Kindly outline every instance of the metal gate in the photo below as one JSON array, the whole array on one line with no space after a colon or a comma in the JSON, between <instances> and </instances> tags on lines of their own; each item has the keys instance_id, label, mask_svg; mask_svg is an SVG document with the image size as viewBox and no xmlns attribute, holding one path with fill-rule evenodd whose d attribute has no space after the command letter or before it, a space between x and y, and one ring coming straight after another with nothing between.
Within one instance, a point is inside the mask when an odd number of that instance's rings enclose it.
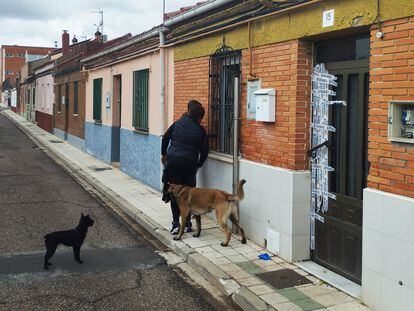
<instances>
[{"instance_id":1,"label":"metal gate","mask_svg":"<svg viewBox=\"0 0 414 311\"><path fill-rule=\"evenodd\" d=\"M241 68L240 62L241 56L240 51L235 51L230 47L224 44L212 55L210 62L210 94L209 117L209 136L210 150L228 154L233 154L233 127L234 105L234 82L237 77L240 81Z\"/></svg>"}]
</instances>

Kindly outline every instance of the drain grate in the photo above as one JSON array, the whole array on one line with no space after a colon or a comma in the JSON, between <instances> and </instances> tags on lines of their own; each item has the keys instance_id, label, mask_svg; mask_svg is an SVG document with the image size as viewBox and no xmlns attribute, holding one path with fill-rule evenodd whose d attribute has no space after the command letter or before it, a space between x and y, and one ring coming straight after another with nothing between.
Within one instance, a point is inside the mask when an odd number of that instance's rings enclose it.
<instances>
[{"instance_id":1,"label":"drain grate","mask_svg":"<svg viewBox=\"0 0 414 311\"><path fill-rule=\"evenodd\" d=\"M60 140L49 140L49 142L54 143L64 143Z\"/></svg>"},{"instance_id":2,"label":"drain grate","mask_svg":"<svg viewBox=\"0 0 414 311\"><path fill-rule=\"evenodd\" d=\"M111 170L113 169L109 167L91 167L91 169L98 172L98 171L102 171Z\"/></svg>"},{"instance_id":3,"label":"drain grate","mask_svg":"<svg viewBox=\"0 0 414 311\"><path fill-rule=\"evenodd\" d=\"M264 273L256 274L256 276L268 284L277 289L281 289L313 283L305 277L299 274L293 270L287 269L283 269L281 270L273 271Z\"/></svg>"}]
</instances>

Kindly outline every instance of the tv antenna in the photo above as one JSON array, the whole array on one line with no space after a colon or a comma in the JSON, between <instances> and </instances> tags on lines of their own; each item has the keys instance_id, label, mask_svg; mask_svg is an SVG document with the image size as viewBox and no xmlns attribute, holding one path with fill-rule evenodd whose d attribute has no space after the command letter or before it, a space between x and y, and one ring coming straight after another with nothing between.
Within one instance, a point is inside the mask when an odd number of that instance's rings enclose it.
<instances>
[{"instance_id":1,"label":"tv antenna","mask_svg":"<svg viewBox=\"0 0 414 311\"><path fill-rule=\"evenodd\" d=\"M97 31L99 31L103 36L103 32L104 20L103 9L101 9L96 11L92 11L89 13L96 13L101 15L101 17L100 21L98 25L95 24L93 25L97 27Z\"/></svg>"}]
</instances>

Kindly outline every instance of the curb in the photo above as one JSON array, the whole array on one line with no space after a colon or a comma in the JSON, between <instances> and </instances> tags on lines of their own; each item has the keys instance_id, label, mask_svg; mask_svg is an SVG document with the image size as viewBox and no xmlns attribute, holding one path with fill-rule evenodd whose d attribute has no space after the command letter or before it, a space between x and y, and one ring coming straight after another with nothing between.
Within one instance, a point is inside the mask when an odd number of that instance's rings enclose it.
<instances>
[{"instance_id":1,"label":"curb","mask_svg":"<svg viewBox=\"0 0 414 311\"><path fill-rule=\"evenodd\" d=\"M140 211L137 212L135 207L102 183L93 177L86 173L78 166L43 142L32 133L23 125L17 121L10 115L0 110L0 113L4 116L26 134L34 143L48 152L48 156L52 158L56 163L62 166L71 176L77 180L82 181L95 191L100 198L104 198L104 201L109 202L118 207L147 231L156 239L182 257L183 257L185 262L210 282L226 296L231 297L236 304L243 310L252 311L275 310L255 294L245 287L240 285L229 275L224 271L181 241L174 241L171 237L171 233L162 227Z\"/></svg>"}]
</instances>

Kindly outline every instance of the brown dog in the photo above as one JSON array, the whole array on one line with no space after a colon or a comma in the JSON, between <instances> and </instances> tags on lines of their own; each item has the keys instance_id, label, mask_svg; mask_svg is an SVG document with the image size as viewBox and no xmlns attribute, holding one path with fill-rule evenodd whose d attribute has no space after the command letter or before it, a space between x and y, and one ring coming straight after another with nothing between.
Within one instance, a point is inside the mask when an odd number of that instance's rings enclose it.
<instances>
[{"instance_id":1,"label":"brown dog","mask_svg":"<svg viewBox=\"0 0 414 311\"><path fill-rule=\"evenodd\" d=\"M176 200L180 210L181 224L179 234L173 240L178 240L183 236L186 221L191 213L196 220L197 226L197 232L192 236L199 237L201 232L201 215L208 213L215 209L217 221L220 228L223 230L226 237L225 241L220 244L223 246L227 246L231 237L231 233L227 227L227 220L230 219L235 226L239 229L242 235L242 244L246 244L246 238L243 229L240 227L237 214L237 207L235 203L241 201L244 197L243 185L247 181L241 180L238 185L238 192L236 196L223 191L215 189L206 189L196 188L179 185L171 184L168 191Z\"/></svg>"}]
</instances>

